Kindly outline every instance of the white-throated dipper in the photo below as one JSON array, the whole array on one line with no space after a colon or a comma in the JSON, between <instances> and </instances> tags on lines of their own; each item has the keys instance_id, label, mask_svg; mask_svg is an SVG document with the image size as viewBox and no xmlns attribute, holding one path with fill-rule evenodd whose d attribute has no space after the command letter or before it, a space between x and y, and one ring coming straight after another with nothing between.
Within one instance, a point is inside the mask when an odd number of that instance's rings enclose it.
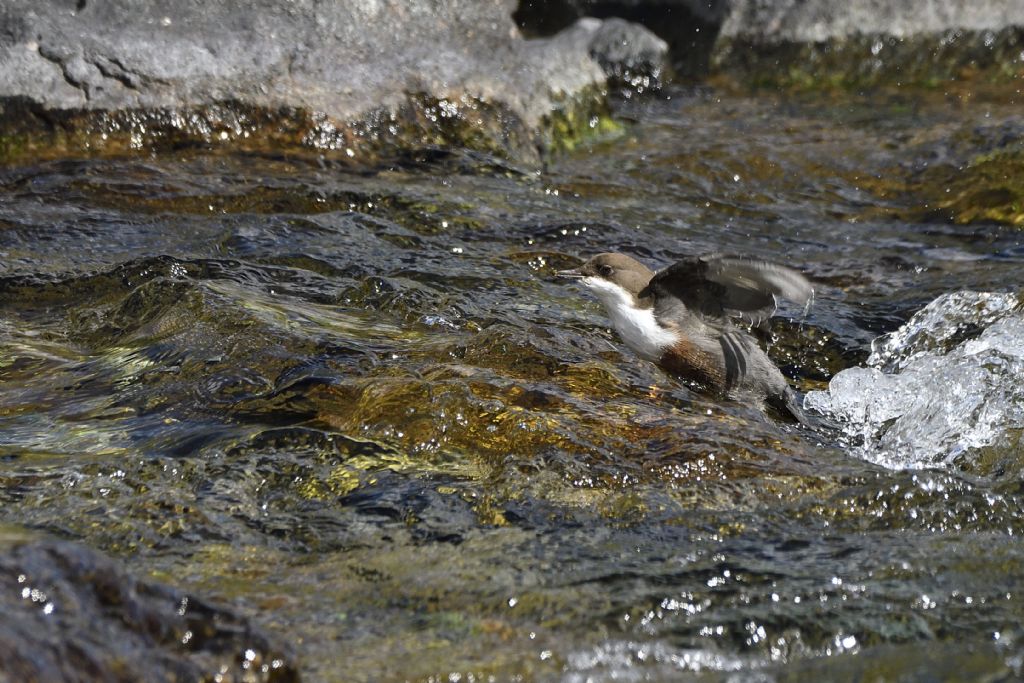
<instances>
[{"instance_id":1,"label":"white-throated dipper","mask_svg":"<svg viewBox=\"0 0 1024 683\"><path fill-rule=\"evenodd\" d=\"M777 296L807 306L813 298L813 286L799 273L783 266L759 260L719 256L690 257L655 273L632 257L619 253L604 253L593 257L576 270L558 271L560 276L578 279L599 297L622 340L642 358L656 363L666 371L714 393L735 398L754 399L760 406L766 401L802 420L802 412L784 376L748 332L732 324L732 316L758 326L775 313Z\"/></svg>"}]
</instances>

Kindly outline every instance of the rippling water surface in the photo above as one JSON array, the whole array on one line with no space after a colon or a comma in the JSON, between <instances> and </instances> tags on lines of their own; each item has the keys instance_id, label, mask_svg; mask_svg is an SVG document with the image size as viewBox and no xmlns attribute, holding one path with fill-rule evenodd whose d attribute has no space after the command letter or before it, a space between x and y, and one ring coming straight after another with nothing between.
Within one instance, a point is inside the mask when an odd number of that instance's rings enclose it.
<instances>
[{"instance_id":1,"label":"rippling water surface","mask_svg":"<svg viewBox=\"0 0 1024 683\"><path fill-rule=\"evenodd\" d=\"M845 439L776 421L747 406L704 398L623 349L594 300L552 274L595 252L621 249L657 267L694 252L736 252L792 264L813 279L818 297L808 318L784 308L770 352L798 389L822 390L835 372L865 363L873 337L892 331L937 296L961 290L1019 291L1024 250L1019 229L987 222L957 224L925 182L961 167L989 141L1024 127L1014 108L940 100L782 102L683 93L627 112L626 133L554 160L542 174L469 152L426 149L366 170L301 150L235 155L190 149L161 156L57 162L0 170L0 522L83 542L121 559L132 571L233 603L294 645L308 680L558 680L725 679L735 672L763 671L769 680L915 676L1011 679L1021 674L1024 493L1019 435L1008 431L991 446L921 463L868 458Z\"/></svg>"}]
</instances>

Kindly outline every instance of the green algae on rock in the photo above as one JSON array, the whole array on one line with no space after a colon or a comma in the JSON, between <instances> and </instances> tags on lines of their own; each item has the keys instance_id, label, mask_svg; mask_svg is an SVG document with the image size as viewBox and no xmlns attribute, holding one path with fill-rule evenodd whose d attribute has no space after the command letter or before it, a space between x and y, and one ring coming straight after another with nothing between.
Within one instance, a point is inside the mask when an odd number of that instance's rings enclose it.
<instances>
[{"instance_id":1,"label":"green algae on rock","mask_svg":"<svg viewBox=\"0 0 1024 683\"><path fill-rule=\"evenodd\" d=\"M378 108L353 121L338 121L323 112L291 107L266 108L236 101L169 109L100 111L80 109L54 112L0 102L0 164L86 156L106 157L138 153L165 153L198 148L258 153L284 149L326 153L333 162L356 166L373 165L401 153L423 147L460 148L493 154L500 158L536 165L547 151L573 148L582 139L615 130L604 95L596 87L575 95L559 94L554 98L551 111L533 126L512 110L476 96L442 97L412 95L396 108Z\"/></svg>"}]
</instances>

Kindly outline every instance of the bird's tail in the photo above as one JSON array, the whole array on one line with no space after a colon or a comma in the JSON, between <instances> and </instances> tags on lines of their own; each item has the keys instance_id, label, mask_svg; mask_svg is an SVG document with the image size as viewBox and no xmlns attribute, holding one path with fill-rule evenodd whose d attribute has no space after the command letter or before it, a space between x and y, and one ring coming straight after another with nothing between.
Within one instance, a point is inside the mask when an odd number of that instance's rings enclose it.
<instances>
[{"instance_id":1,"label":"bird's tail","mask_svg":"<svg viewBox=\"0 0 1024 683\"><path fill-rule=\"evenodd\" d=\"M803 395L788 386L784 393L773 400L774 405L780 412L792 416L796 421L805 426L820 432L830 433L837 431L837 426L831 423L821 416L810 413L803 408Z\"/></svg>"}]
</instances>

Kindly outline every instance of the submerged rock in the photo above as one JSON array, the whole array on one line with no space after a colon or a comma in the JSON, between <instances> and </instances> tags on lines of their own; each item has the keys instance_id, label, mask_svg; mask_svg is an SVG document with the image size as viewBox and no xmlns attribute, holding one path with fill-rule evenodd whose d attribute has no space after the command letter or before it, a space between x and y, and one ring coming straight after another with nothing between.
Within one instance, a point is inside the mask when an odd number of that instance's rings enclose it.
<instances>
[{"instance_id":1,"label":"submerged rock","mask_svg":"<svg viewBox=\"0 0 1024 683\"><path fill-rule=\"evenodd\" d=\"M195 681L206 680L286 683L300 680L290 654L240 616L223 607L215 606L177 589L136 579L114 562L84 547L65 542L13 540L3 536L0 540L0 603L5 617L0 625L0 679L28 683L34 681L123 681L134 680Z\"/></svg>"},{"instance_id":2,"label":"submerged rock","mask_svg":"<svg viewBox=\"0 0 1024 683\"><path fill-rule=\"evenodd\" d=\"M895 218L903 222L958 225L996 223L1024 226L1024 121L1015 115L992 123L966 126L935 138L925 136L888 168L867 179L860 185L878 198L865 214L866 218L879 215Z\"/></svg>"},{"instance_id":3,"label":"submerged rock","mask_svg":"<svg viewBox=\"0 0 1024 683\"><path fill-rule=\"evenodd\" d=\"M959 292L937 298L897 331L875 343L868 367L843 370L831 380L828 391L812 391L805 397L805 407L835 422L856 452L867 459L889 467L916 467L946 464L970 468L979 449L1007 445L1024 426L1024 324L1019 298L1011 294Z\"/></svg>"},{"instance_id":4,"label":"submerged rock","mask_svg":"<svg viewBox=\"0 0 1024 683\"><path fill-rule=\"evenodd\" d=\"M0 98L4 122L0 131L0 151L8 155L39 154L38 133L48 133L42 144L77 149L139 148L156 141L250 144L267 136L361 156L392 140L406 146L440 141L505 152L514 157L530 159L552 140L550 120L560 112L570 117L593 115L603 100L593 94L605 86L605 75L582 42L561 37L525 41L511 19L512 3L505 0L462 0L444 3L363 0L325 4L309 0L287 3L260 0L238 9L231 5L186 2L77 2L14 0L0 10Z\"/></svg>"}]
</instances>

